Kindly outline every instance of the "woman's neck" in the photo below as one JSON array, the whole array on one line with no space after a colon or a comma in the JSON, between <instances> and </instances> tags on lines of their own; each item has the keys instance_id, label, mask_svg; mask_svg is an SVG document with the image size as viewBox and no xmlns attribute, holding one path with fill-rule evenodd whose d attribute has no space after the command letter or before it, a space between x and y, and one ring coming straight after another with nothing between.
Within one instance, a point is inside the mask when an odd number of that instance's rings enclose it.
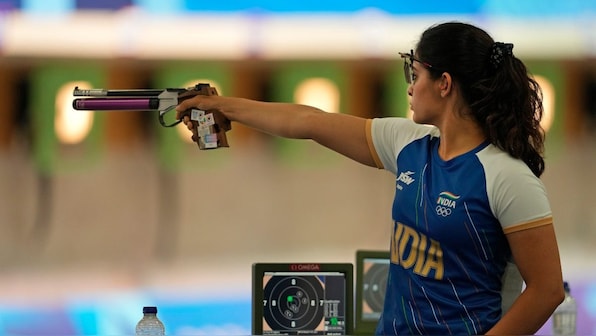
<instances>
[{"instance_id":1,"label":"woman's neck","mask_svg":"<svg viewBox=\"0 0 596 336\"><path fill-rule=\"evenodd\" d=\"M486 138L485 134L476 122L470 119L456 118L437 126L440 130L440 142L438 151L441 158L446 161L468 152L478 146L487 139Z\"/></svg>"}]
</instances>

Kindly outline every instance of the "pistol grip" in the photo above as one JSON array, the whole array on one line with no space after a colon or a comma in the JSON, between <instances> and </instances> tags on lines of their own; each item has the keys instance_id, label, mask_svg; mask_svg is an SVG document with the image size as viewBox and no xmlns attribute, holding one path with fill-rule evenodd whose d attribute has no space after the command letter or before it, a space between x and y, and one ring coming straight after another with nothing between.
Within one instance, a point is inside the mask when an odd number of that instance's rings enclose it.
<instances>
[{"instance_id":1,"label":"pistol grip","mask_svg":"<svg viewBox=\"0 0 596 336\"><path fill-rule=\"evenodd\" d=\"M201 150L208 149L215 149L221 147L229 147L226 132L231 129L231 122L220 111L216 110L203 111L196 109L184 111L179 117L181 121L184 116L188 116L193 124L193 139L198 145ZM179 96L179 101L193 97L197 95L204 95L209 96L218 94L216 89L208 84L198 83L193 90L186 91Z\"/></svg>"},{"instance_id":2,"label":"pistol grip","mask_svg":"<svg viewBox=\"0 0 596 336\"><path fill-rule=\"evenodd\" d=\"M204 111L195 109L191 109L183 112L180 117L189 116L192 123L193 140L198 144L200 150L211 149L215 149L221 147L229 147L226 131L230 129L230 121L220 112L216 110Z\"/></svg>"}]
</instances>

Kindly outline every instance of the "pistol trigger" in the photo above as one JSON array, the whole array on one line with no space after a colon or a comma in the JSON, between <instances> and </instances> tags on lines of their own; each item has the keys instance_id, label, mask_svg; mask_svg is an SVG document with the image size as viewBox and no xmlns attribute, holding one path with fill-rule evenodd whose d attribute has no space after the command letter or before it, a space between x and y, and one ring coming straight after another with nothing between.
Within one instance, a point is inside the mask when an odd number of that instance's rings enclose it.
<instances>
[{"instance_id":1,"label":"pistol trigger","mask_svg":"<svg viewBox=\"0 0 596 336\"><path fill-rule=\"evenodd\" d=\"M168 124L164 119L164 115L171 110L168 110L164 111L159 111L159 115L158 117L160 124L164 127L172 127L177 125L183 121L183 119L177 120L173 122Z\"/></svg>"}]
</instances>

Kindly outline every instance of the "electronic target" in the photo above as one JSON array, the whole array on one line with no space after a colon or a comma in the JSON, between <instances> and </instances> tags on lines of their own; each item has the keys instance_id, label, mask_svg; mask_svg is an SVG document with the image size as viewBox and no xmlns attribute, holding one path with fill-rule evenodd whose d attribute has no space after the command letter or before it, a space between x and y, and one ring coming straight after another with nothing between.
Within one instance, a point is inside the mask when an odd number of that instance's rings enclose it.
<instances>
[{"instance_id":1,"label":"electronic target","mask_svg":"<svg viewBox=\"0 0 596 336\"><path fill-rule=\"evenodd\" d=\"M388 263L384 263L372 262L365 260L364 271L364 277L362 285L363 297L364 313L381 312L383 308L385 296L385 290L387 285L388 267Z\"/></svg>"},{"instance_id":2,"label":"electronic target","mask_svg":"<svg viewBox=\"0 0 596 336\"><path fill-rule=\"evenodd\" d=\"M325 303L323 285L318 277L314 276L275 276L271 277L266 277L265 282L263 305L265 322L271 327L271 330L314 330L318 329L323 321L324 314L323 307Z\"/></svg>"},{"instance_id":3,"label":"electronic target","mask_svg":"<svg viewBox=\"0 0 596 336\"><path fill-rule=\"evenodd\" d=\"M356 254L356 297L355 304L356 308L355 329L355 334L373 334L382 312L385 298L390 260L390 256L389 251L371 251L359 250Z\"/></svg>"},{"instance_id":4,"label":"electronic target","mask_svg":"<svg viewBox=\"0 0 596 336\"><path fill-rule=\"evenodd\" d=\"M352 264L268 264L258 263L253 265L253 334L320 335L345 335L352 332L352 295L353 285Z\"/></svg>"}]
</instances>

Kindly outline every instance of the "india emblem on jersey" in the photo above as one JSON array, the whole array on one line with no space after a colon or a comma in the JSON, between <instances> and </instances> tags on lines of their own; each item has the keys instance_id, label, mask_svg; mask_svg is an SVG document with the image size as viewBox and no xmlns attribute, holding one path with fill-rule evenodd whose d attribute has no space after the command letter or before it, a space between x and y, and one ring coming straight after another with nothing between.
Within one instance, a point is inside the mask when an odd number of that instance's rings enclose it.
<instances>
[{"instance_id":1,"label":"india emblem on jersey","mask_svg":"<svg viewBox=\"0 0 596 336\"><path fill-rule=\"evenodd\" d=\"M439 216L446 217L452 213L452 209L456 209L456 201L461 197L459 196L447 191L442 191L439 195L437 199L436 205L436 211Z\"/></svg>"}]
</instances>

